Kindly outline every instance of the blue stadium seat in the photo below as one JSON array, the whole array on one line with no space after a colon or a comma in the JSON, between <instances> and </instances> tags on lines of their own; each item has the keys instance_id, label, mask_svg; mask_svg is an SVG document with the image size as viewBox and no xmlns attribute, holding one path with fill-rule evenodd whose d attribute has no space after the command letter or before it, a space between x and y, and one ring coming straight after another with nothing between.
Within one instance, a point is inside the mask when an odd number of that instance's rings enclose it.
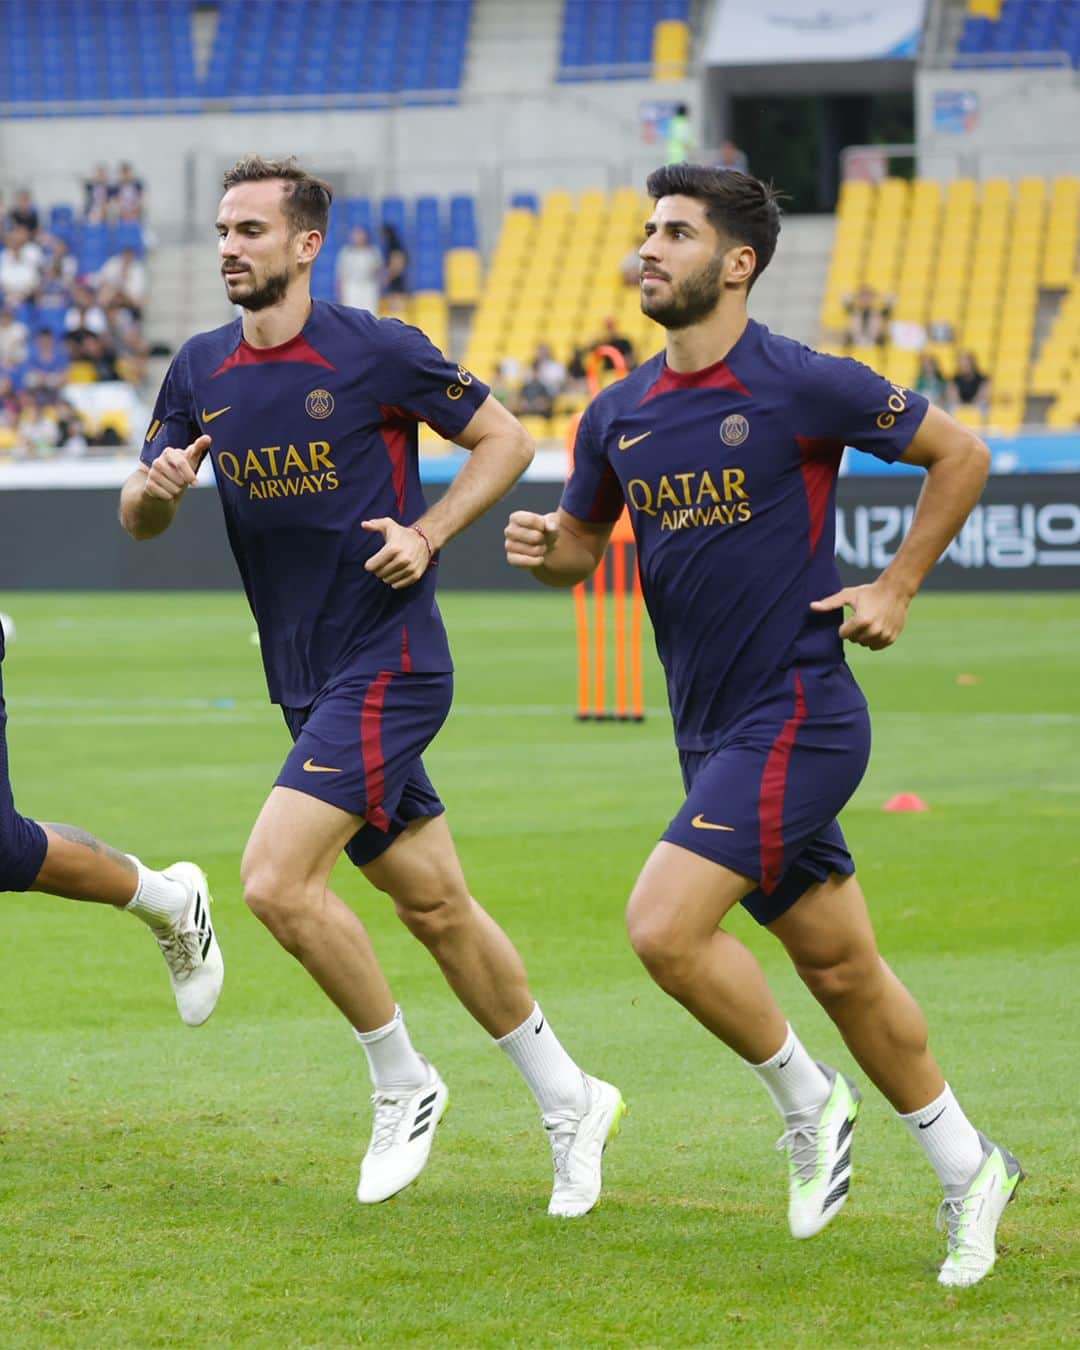
<instances>
[{"instance_id":1,"label":"blue stadium seat","mask_svg":"<svg viewBox=\"0 0 1080 1350\"><path fill-rule=\"evenodd\" d=\"M475 202L473 196L455 195L450 200L449 236L447 243L449 248L478 248L478 236L476 223Z\"/></svg>"}]
</instances>

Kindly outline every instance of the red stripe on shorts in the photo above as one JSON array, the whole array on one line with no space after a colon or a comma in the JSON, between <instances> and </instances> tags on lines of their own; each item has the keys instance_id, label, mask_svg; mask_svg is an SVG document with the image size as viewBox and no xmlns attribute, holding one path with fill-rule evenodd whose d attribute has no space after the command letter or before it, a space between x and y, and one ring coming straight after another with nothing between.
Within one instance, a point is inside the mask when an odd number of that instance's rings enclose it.
<instances>
[{"instance_id":1,"label":"red stripe on shorts","mask_svg":"<svg viewBox=\"0 0 1080 1350\"><path fill-rule=\"evenodd\" d=\"M366 784L366 820L384 833L389 829L389 819L382 807L384 787L384 760L381 731L382 716L385 693L392 676L392 672L382 671L372 681L365 696L361 712L361 744Z\"/></svg>"},{"instance_id":2,"label":"red stripe on shorts","mask_svg":"<svg viewBox=\"0 0 1080 1350\"><path fill-rule=\"evenodd\" d=\"M806 705L800 676L795 673L795 712L786 721L770 750L762 777L759 799L759 826L761 871L760 888L765 895L771 894L779 881L783 863L783 816L786 782L791 754L797 732L806 715Z\"/></svg>"}]
</instances>

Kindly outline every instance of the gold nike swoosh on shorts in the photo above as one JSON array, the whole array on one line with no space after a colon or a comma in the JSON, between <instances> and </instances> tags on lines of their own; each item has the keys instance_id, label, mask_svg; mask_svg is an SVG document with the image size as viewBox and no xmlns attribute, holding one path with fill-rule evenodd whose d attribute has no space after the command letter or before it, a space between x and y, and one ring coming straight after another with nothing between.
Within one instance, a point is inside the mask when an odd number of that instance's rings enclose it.
<instances>
[{"instance_id":1,"label":"gold nike swoosh on shorts","mask_svg":"<svg viewBox=\"0 0 1080 1350\"><path fill-rule=\"evenodd\" d=\"M722 831L727 832L735 832L735 827L727 825L714 823L705 820L702 814L699 813L692 819L691 824L695 829Z\"/></svg>"},{"instance_id":2,"label":"gold nike swoosh on shorts","mask_svg":"<svg viewBox=\"0 0 1080 1350\"><path fill-rule=\"evenodd\" d=\"M208 424L225 413L232 409L230 404L224 407L209 413L204 408L202 411L202 420L204 425Z\"/></svg>"},{"instance_id":3,"label":"gold nike swoosh on shorts","mask_svg":"<svg viewBox=\"0 0 1080 1350\"><path fill-rule=\"evenodd\" d=\"M618 447L621 450L627 450L652 434L651 430L634 437L620 436Z\"/></svg>"},{"instance_id":4,"label":"gold nike swoosh on shorts","mask_svg":"<svg viewBox=\"0 0 1080 1350\"><path fill-rule=\"evenodd\" d=\"M339 773L344 771L339 768L318 765L314 763L313 759L309 758L304 763L302 767L305 772L316 773Z\"/></svg>"}]
</instances>

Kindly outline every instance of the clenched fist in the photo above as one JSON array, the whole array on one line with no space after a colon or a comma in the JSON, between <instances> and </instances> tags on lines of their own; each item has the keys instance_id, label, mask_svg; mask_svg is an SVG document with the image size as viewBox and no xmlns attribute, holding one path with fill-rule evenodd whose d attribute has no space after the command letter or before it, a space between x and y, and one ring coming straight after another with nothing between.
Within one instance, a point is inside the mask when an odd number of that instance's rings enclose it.
<instances>
[{"instance_id":1,"label":"clenched fist","mask_svg":"<svg viewBox=\"0 0 1080 1350\"><path fill-rule=\"evenodd\" d=\"M543 564L558 541L559 533L558 515L554 513L543 515L527 511L516 511L511 514L504 532L506 557L511 566L528 569L533 569Z\"/></svg>"}]
</instances>

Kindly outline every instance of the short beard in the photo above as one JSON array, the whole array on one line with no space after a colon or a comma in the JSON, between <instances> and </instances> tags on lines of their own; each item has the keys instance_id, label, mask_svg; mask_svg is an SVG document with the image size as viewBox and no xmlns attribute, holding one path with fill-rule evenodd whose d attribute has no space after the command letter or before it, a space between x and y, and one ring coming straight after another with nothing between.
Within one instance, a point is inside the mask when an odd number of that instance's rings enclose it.
<instances>
[{"instance_id":1,"label":"short beard","mask_svg":"<svg viewBox=\"0 0 1080 1350\"><path fill-rule=\"evenodd\" d=\"M672 298L666 301L648 300L643 294L641 304L642 312L668 330L678 330L694 325L708 316L716 307L723 292L722 276L723 255L717 257L678 286L672 286Z\"/></svg>"},{"instance_id":2,"label":"short beard","mask_svg":"<svg viewBox=\"0 0 1080 1350\"><path fill-rule=\"evenodd\" d=\"M279 272L266 277L262 284L252 289L247 295L236 299L235 303L247 311L260 311L277 304L282 300L286 293L291 276L286 268Z\"/></svg>"}]
</instances>

